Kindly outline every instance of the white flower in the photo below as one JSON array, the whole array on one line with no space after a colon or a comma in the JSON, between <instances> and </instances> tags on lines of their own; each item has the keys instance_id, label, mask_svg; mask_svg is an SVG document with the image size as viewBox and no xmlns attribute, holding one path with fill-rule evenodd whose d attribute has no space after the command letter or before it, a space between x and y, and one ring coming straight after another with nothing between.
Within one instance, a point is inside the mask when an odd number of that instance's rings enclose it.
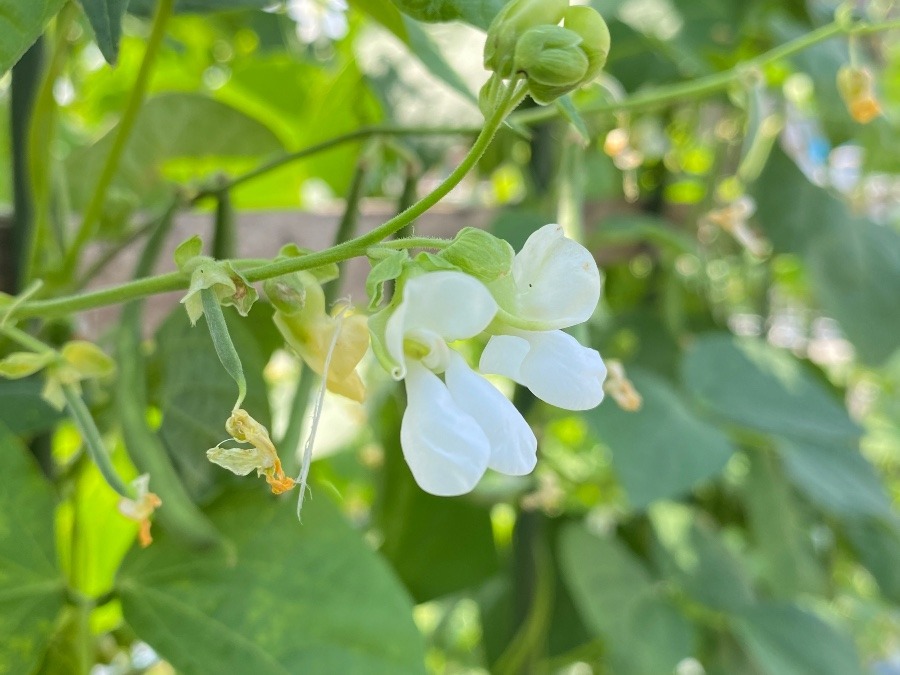
<instances>
[{"instance_id":1,"label":"white flower","mask_svg":"<svg viewBox=\"0 0 900 675\"><path fill-rule=\"evenodd\" d=\"M488 382L470 369L462 357L448 346L449 342L472 337L484 330L497 312L496 302L482 283L470 276L455 271L441 271L422 275L405 282L402 299L385 325L385 349L396 364L391 373L396 380L405 379L408 403L401 425L401 444L405 458L418 484L427 492L442 496L460 495L471 491L488 467L509 475L524 475L532 470L536 462L536 438L513 404Z\"/></svg>"},{"instance_id":2,"label":"white flower","mask_svg":"<svg viewBox=\"0 0 900 675\"><path fill-rule=\"evenodd\" d=\"M560 330L583 322L590 318L600 298L601 284L600 273L591 253L578 243L565 237L560 225L551 224L541 228L531 235L513 261L511 284L500 290L502 307L511 315L505 321L518 323L520 327L504 326L501 334L492 336L482 355L479 367L482 372L503 375L527 387L539 398L555 406L572 410L585 410L598 406L604 397L603 386L607 370L597 350L584 347L573 337ZM544 330L522 330L522 326L537 327Z\"/></svg>"},{"instance_id":3,"label":"white flower","mask_svg":"<svg viewBox=\"0 0 900 675\"><path fill-rule=\"evenodd\" d=\"M346 15L348 7L345 0L289 0L286 8L288 16L296 22L296 32L299 40L307 44L311 44L325 38L332 40L338 40L346 36L348 29L348 23Z\"/></svg>"},{"instance_id":4,"label":"white flower","mask_svg":"<svg viewBox=\"0 0 900 675\"><path fill-rule=\"evenodd\" d=\"M596 407L604 397L603 383L606 377L607 370L600 355L596 350L584 347L572 336L560 330L537 332L510 329L508 334L493 336L482 354L479 368L482 372L502 375L530 389L534 395L552 405L569 410L587 410Z\"/></svg>"},{"instance_id":5,"label":"white flower","mask_svg":"<svg viewBox=\"0 0 900 675\"><path fill-rule=\"evenodd\" d=\"M598 304L601 290L601 276L592 255L585 247L566 237L560 224L548 224L530 235L520 252L515 256L512 266L512 288L503 290L499 300L501 308L520 319L538 324L541 330L561 329L583 323L589 319Z\"/></svg>"}]
</instances>

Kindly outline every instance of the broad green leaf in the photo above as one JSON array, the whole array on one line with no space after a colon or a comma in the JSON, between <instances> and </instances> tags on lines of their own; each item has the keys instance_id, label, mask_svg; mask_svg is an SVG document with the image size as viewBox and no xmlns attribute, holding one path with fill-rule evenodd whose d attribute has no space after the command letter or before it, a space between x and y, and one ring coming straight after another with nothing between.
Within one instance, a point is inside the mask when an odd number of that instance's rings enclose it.
<instances>
[{"instance_id":1,"label":"broad green leaf","mask_svg":"<svg viewBox=\"0 0 900 675\"><path fill-rule=\"evenodd\" d=\"M118 58L119 42L121 35L121 23L128 5L129 0L81 0L82 6L94 32L98 47L108 63L115 64Z\"/></svg>"},{"instance_id":2,"label":"broad green leaf","mask_svg":"<svg viewBox=\"0 0 900 675\"><path fill-rule=\"evenodd\" d=\"M667 503L659 503L650 508L650 515L659 544L656 558L661 569L688 594L696 600L713 608L724 611L736 611L754 602L754 595L749 578L741 563L726 547L711 525L697 512L685 506Z\"/></svg>"},{"instance_id":3,"label":"broad green leaf","mask_svg":"<svg viewBox=\"0 0 900 675\"><path fill-rule=\"evenodd\" d=\"M206 451L228 438L224 425L232 410L236 391L234 382L221 365L213 347L209 332L202 323L192 329L182 308L177 307L157 333L158 352L157 357L161 366L159 403L164 417L159 432L188 490L195 500L203 501L215 492L216 486L231 481L230 474L207 460ZM248 318L243 320L230 310L225 312L232 339L241 357L247 378L248 394L243 406L252 416L268 428L271 422L266 385L261 375L271 352L256 336L254 324L270 326L270 308L258 303Z\"/></svg>"},{"instance_id":4,"label":"broad green leaf","mask_svg":"<svg viewBox=\"0 0 900 675\"><path fill-rule=\"evenodd\" d=\"M859 675L863 673L854 645L850 637L839 632L813 614L794 605L783 603L762 603L742 611L735 625L736 635L754 662L765 675Z\"/></svg>"},{"instance_id":5,"label":"broad green leaf","mask_svg":"<svg viewBox=\"0 0 900 675\"><path fill-rule=\"evenodd\" d=\"M57 619L64 605L65 581L59 569L54 544L54 524L55 500L52 489L22 445L6 428L0 425L0 455L3 459L3 469L0 473L0 637L0 673L29 673L39 664L54 632Z\"/></svg>"},{"instance_id":6,"label":"broad green leaf","mask_svg":"<svg viewBox=\"0 0 900 675\"><path fill-rule=\"evenodd\" d=\"M820 594L826 589L825 570L813 551L810 520L793 492L776 457L771 453L753 452L748 454L749 470L743 488L743 500L747 513L749 531L760 555L760 573L770 593L777 598L790 598L802 593Z\"/></svg>"},{"instance_id":7,"label":"broad green leaf","mask_svg":"<svg viewBox=\"0 0 900 675\"><path fill-rule=\"evenodd\" d=\"M770 347L761 340L741 339L723 333L708 333L697 338L689 349L683 362L682 374L685 386L707 409L724 419L742 426L795 439L832 444L838 442L849 444L858 441L861 431L838 400L804 370L799 361L787 353Z\"/></svg>"},{"instance_id":8,"label":"broad green leaf","mask_svg":"<svg viewBox=\"0 0 900 675\"><path fill-rule=\"evenodd\" d=\"M393 0L394 4L398 6L403 12L418 20L428 22L444 22L456 20L461 20L486 30L490 23L505 3L505 0Z\"/></svg>"},{"instance_id":9,"label":"broad green leaf","mask_svg":"<svg viewBox=\"0 0 900 675\"><path fill-rule=\"evenodd\" d=\"M25 435L48 430L62 417L61 413L47 404L40 395L43 385L43 375L38 375L19 380L12 380L0 379L0 424L5 425L10 432L17 435Z\"/></svg>"},{"instance_id":10,"label":"broad green leaf","mask_svg":"<svg viewBox=\"0 0 900 675\"><path fill-rule=\"evenodd\" d=\"M900 541L900 530L896 524L870 519L849 521L843 525L843 529L862 563L874 576L885 598L895 603L900 603Z\"/></svg>"},{"instance_id":11,"label":"broad green leaf","mask_svg":"<svg viewBox=\"0 0 900 675\"><path fill-rule=\"evenodd\" d=\"M777 351L759 340L744 340L721 334L709 334L697 339L685 358L683 372L685 384L706 408L725 420L759 432L776 435L776 445L782 454L786 470L794 483L809 497L823 507L842 515L885 514L889 509L889 503L874 469L860 453L858 447L860 431L847 412L822 385L805 372L798 361L786 353Z\"/></svg>"},{"instance_id":12,"label":"broad green leaf","mask_svg":"<svg viewBox=\"0 0 900 675\"><path fill-rule=\"evenodd\" d=\"M423 641L412 619L412 605L399 583L323 494L305 503L302 524L297 521L293 500L276 500L260 486L258 490L230 492L207 511L216 528L232 540L228 546L204 553L183 546L164 534L147 550L134 549L122 565L117 584L127 623L181 673L251 673L265 675L309 672L375 674L425 673Z\"/></svg>"},{"instance_id":13,"label":"broad green leaf","mask_svg":"<svg viewBox=\"0 0 900 675\"><path fill-rule=\"evenodd\" d=\"M755 195L758 207L756 220L771 240L777 252L798 253L807 266L812 294L825 314L837 320L863 362L875 365L885 362L900 346L900 312L896 312L896 298L900 296L900 233L888 226L878 225L866 218L852 214L846 204L827 191L810 183L783 152L775 150L757 184Z\"/></svg>"},{"instance_id":14,"label":"broad green leaf","mask_svg":"<svg viewBox=\"0 0 900 675\"><path fill-rule=\"evenodd\" d=\"M678 662L692 654L693 630L691 623L670 604L659 596L659 587L654 585L642 563L613 538L596 536L579 524L565 527L560 538L560 559L563 578L585 622L603 637L616 673L635 674L672 672Z\"/></svg>"},{"instance_id":15,"label":"broad green leaf","mask_svg":"<svg viewBox=\"0 0 900 675\"><path fill-rule=\"evenodd\" d=\"M149 99L141 109L122 156L108 199L137 206L170 193L164 178L166 174L183 184L229 168L249 168L262 156L280 151L284 148L278 138L263 124L225 104L201 95L182 93L162 95ZM67 161L68 175L73 207L82 208L92 192L97 177L110 149L115 132L114 128L92 145L74 152Z\"/></svg>"},{"instance_id":16,"label":"broad green leaf","mask_svg":"<svg viewBox=\"0 0 900 675\"><path fill-rule=\"evenodd\" d=\"M43 32L45 26L64 4L64 0L0 0L0 76L14 65Z\"/></svg>"},{"instance_id":17,"label":"broad green leaf","mask_svg":"<svg viewBox=\"0 0 900 675\"><path fill-rule=\"evenodd\" d=\"M856 449L840 445L820 444L783 440L778 443L787 473L798 488L823 508L838 514L848 516L866 515L887 517L892 513L891 504L876 470Z\"/></svg>"},{"instance_id":18,"label":"broad green leaf","mask_svg":"<svg viewBox=\"0 0 900 675\"><path fill-rule=\"evenodd\" d=\"M421 602L478 585L497 570L498 564L489 510L464 498L442 498L427 494L418 487L403 457L399 442L401 410L396 396L387 396L378 416L379 434L384 449L383 486L380 492L383 496L377 512L377 521L383 537L381 552L390 562L417 602Z\"/></svg>"},{"instance_id":19,"label":"broad green leaf","mask_svg":"<svg viewBox=\"0 0 900 675\"><path fill-rule=\"evenodd\" d=\"M712 478L720 472L735 450L723 433L694 415L676 391L659 377L633 368L628 374L643 399L643 405L638 412L626 412L609 400L584 415L601 440L612 449L614 468L635 508L643 508L657 500L682 496L702 481Z\"/></svg>"}]
</instances>

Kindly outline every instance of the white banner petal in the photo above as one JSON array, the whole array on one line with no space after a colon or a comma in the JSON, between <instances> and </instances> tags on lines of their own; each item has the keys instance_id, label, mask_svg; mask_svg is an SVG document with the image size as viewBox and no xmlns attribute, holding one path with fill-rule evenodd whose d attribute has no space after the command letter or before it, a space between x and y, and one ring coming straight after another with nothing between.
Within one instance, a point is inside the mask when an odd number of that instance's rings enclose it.
<instances>
[{"instance_id":1,"label":"white banner petal","mask_svg":"<svg viewBox=\"0 0 900 675\"><path fill-rule=\"evenodd\" d=\"M584 246L565 236L561 225L551 224L539 229L531 235L513 261L512 271L517 289L517 307L512 310L516 315L526 319L543 322L550 329L564 328L582 323L591 317L599 301L601 290L601 276L593 256Z\"/></svg>"},{"instance_id":2,"label":"white banner petal","mask_svg":"<svg viewBox=\"0 0 900 675\"><path fill-rule=\"evenodd\" d=\"M440 496L454 496L471 492L486 470L490 456L489 441L476 421L459 407L440 378L416 361L412 360L408 362L406 382L408 404L401 425L401 441L404 457L420 487L427 492Z\"/></svg>"},{"instance_id":3,"label":"white banner petal","mask_svg":"<svg viewBox=\"0 0 900 675\"><path fill-rule=\"evenodd\" d=\"M405 332L417 329L431 331L448 341L470 338L478 334L486 328L496 314L497 308L496 302L486 287L474 277L456 271L442 271L424 274L409 280L403 290L406 307L404 320Z\"/></svg>"},{"instance_id":4,"label":"white banner petal","mask_svg":"<svg viewBox=\"0 0 900 675\"><path fill-rule=\"evenodd\" d=\"M501 473L515 476L528 474L535 468L537 440L532 430L514 405L486 379L471 370L460 355L453 351L445 374L446 384L454 401L480 425L488 439L491 452L488 467Z\"/></svg>"}]
</instances>

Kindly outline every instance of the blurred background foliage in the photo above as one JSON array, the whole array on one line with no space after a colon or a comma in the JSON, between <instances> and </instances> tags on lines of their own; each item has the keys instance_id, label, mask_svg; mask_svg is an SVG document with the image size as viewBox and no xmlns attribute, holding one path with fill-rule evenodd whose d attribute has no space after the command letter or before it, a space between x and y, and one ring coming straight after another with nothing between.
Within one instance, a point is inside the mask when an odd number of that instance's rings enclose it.
<instances>
[{"instance_id":1,"label":"blurred background foliage","mask_svg":"<svg viewBox=\"0 0 900 675\"><path fill-rule=\"evenodd\" d=\"M161 510L150 549L134 546L137 526L116 513L117 498L85 456L75 427L41 402L39 380L0 381L0 673L198 673L377 672L835 675L900 673L900 340L900 42L897 30L831 37L785 58L756 61L766 51L828 25L839 6L830 0L611 0L593 3L609 23L613 43L604 79L572 97L581 115L527 112L500 134L474 174L448 198L445 209L469 209L517 247L544 222L560 221L594 252L606 276L604 301L579 338L625 366L612 385L634 385L643 406L629 412L612 395L594 412L564 413L511 391L541 439L538 469L522 480L489 475L471 496L435 498L417 488L399 452L400 390L371 369L369 402L357 410L330 401L323 426L328 450L312 465L313 495L297 523L292 505L207 463L204 450L219 442L233 392L205 330L190 329L179 306L136 351L116 354L139 369L141 411L170 459L179 489L201 508L224 544L204 547L178 537ZM178 0L117 171L106 193L91 250L127 278L131 266L113 257L179 194L188 197L287 154L363 129L356 139L242 182L229 191L238 241L266 236L253 221L259 210L335 212L364 165L361 208L400 208L448 174L482 121L473 96L485 76L480 64L484 29L502 2L350 0ZM154 3L45 0L0 0L0 73L0 119L13 133L0 134L0 198L5 276L22 265L22 230L41 217L48 227L37 265L58 292L78 288L88 276L54 277L77 219L89 203L146 49ZM249 319L228 318L249 379L249 409L286 436L298 372L260 305ZM125 446L113 382L89 386L87 396L123 477L137 475ZM864 125L854 119L836 87L838 68L849 63L871 72L882 114ZM626 105L665 86L705 82L735 72L725 86L673 96L652 107ZM890 0L859 0L841 8L872 23L896 20L900 9ZM40 326L51 341L88 330L76 318ZM97 11L127 7L120 39ZM98 340L113 353L114 324L105 325Z\"/></svg>"}]
</instances>

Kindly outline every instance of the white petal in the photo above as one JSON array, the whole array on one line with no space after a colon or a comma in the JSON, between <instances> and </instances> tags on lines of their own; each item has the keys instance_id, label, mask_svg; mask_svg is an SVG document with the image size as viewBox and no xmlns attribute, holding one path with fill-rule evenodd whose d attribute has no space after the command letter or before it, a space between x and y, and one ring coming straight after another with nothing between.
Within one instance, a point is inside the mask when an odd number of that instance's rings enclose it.
<instances>
[{"instance_id":1,"label":"white petal","mask_svg":"<svg viewBox=\"0 0 900 675\"><path fill-rule=\"evenodd\" d=\"M403 343L405 331L406 315L408 307L408 300L405 296L395 309L386 322L384 335L386 351L397 365L391 374L394 379L399 380L406 376L406 362Z\"/></svg>"},{"instance_id":2,"label":"white petal","mask_svg":"<svg viewBox=\"0 0 900 675\"><path fill-rule=\"evenodd\" d=\"M496 335L491 337L482 353L479 365L479 370L484 373L502 375L514 381L521 383L521 371L522 365L531 348L530 343L523 338L511 335Z\"/></svg>"},{"instance_id":3,"label":"white petal","mask_svg":"<svg viewBox=\"0 0 900 675\"><path fill-rule=\"evenodd\" d=\"M544 332L515 331L516 336L529 344L529 351L519 363L502 355L503 345L510 344L509 336L493 336L485 351L490 356L486 360L483 354L480 369L484 372L502 374L529 388L539 398L558 407L571 410L586 410L598 406L604 397L603 385L607 372L605 365L597 351L583 346L573 337L560 330ZM496 345L491 345L499 338L505 338ZM519 350L522 343L514 343Z\"/></svg>"},{"instance_id":4,"label":"white petal","mask_svg":"<svg viewBox=\"0 0 900 675\"><path fill-rule=\"evenodd\" d=\"M536 463L537 440L531 429L514 405L486 379L472 371L459 354L452 352L449 365L445 374L446 384L454 401L480 425L488 439L491 452L488 467L508 475L526 475L532 471Z\"/></svg>"},{"instance_id":5,"label":"white petal","mask_svg":"<svg viewBox=\"0 0 900 675\"><path fill-rule=\"evenodd\" d=\"M404 301L407 305L404 321L405 332L418 329L431 331L448 341L470 338L478 334L486 328L496 314L497 304L486 287L474 277L456 271L443 271L424 274L409 280L403 288Z\"/></svg>"},{"instance_id":6,"label":"white petal","mask_svg":"<svg viewBox=\"0 0 900 675\"><path fill-rule=\"evenodd\" d=\"M600 273L592 254L578 242L565 237L561 225L550 224L539 229L531 235L513 261L512 272L518 290L516 314L527 319L544 322L551 328L564 328L582 323L591 317L599 301L601 289Z\"/></svg>"},{"instance_id":7,"label":"white petal","mask_svg":"<svg viewBox=\"0 0 900 675\"><path fill-rule=\"evenodd\" d=\"M453 496L468 493L473 489L487 468L490 455L490 444L479 424L456 404L446 386L438 377L416 361L412 360L408 364L406 380L408 404L401 424L401 444L404 456L416 481L423 490L437 496Z\"/></svg>"}]
</instances>

